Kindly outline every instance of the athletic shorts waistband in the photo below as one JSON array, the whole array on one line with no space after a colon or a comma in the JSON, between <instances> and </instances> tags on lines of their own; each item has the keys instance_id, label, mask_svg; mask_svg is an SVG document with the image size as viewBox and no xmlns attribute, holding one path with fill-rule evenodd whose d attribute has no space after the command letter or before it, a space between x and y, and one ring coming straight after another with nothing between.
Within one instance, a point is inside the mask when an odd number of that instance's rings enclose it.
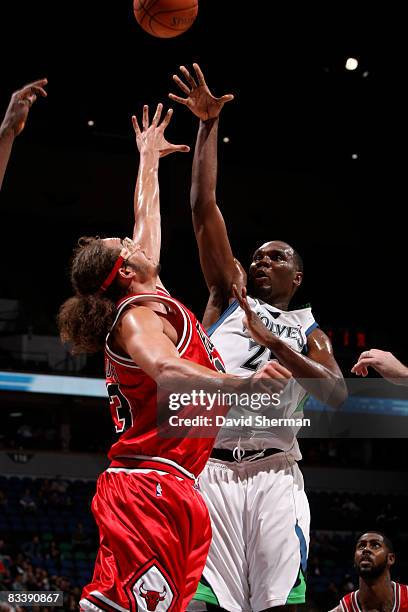
<instances>
[{"instance_id":1,"label":"athletic shorts waistband","mask_svg":"<svg viewBox=\"0 0 408 612\"><path fill-rule=\"evenodd\" d=\"M160 457L154 457L139 455L134 456L127 456L115 457L110 463L109 468L144 469L148 469L162 471L179 477L182 476L190 479L195 482L198 478L196 476L172 460Z\"/></svg>"}]
</instances>

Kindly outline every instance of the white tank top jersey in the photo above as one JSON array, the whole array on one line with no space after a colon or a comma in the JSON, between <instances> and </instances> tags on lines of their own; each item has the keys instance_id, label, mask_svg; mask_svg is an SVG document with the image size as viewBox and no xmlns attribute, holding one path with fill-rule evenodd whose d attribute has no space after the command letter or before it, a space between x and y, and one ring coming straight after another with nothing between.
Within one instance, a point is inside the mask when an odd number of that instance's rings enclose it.
<instances>
[{"instance_id":1,"label":"white tank top jersey","mask_svg":"<svg viewBox=\"0 0 408 612\"><path fill-rule=\"evenodd\" d=\"M241 407L233 407L227 415L229 422L221 428L215 444L216 448L233 449L237 447L246 450L260 450L268 448L278 448L290 454L295 460L301 460L301 455L296 437L300 427L294 426L269 427L264 425L265 421L269 424L269 419L284 418L303 419L303 407L308 397L307 393L296 380L292 379L281 394L279 406L262 407L257 410ZM271 351L253 341L243 323L244 313L235 299L216 323L209 328L207 333L222 357L228 373L244 377L250 376L270 359L276 359ZM268 328L274 334L294 350L307 355L307 336L318 327L310 307L295 310L283 311L262 301L248 296L248 303ZM248 417L243 425L236 425L238 417Z\"/></svg>"}]
</instances>

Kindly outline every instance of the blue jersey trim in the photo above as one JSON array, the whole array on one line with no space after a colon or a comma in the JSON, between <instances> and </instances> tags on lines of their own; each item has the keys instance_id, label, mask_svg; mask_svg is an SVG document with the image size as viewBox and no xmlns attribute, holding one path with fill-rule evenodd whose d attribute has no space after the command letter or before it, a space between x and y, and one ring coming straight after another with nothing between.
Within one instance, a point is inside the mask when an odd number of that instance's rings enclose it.
<instances>
[{"instance_id":1,"label":"blue jersey trim","mask_svg":"<svg viewBox=\"0 0 408 612\"><path fill-rule=\"evenodd\" d=\"M316 322L315 322L305 331L305 335L307 336L315 329L319 327L318 323Z\"/></svg>"},{"instance_id":2,"label":"blue jersey trim","mask_svg":"<svg viewBox=\"0 0 408 612\"><path fill-rule=\"evenodd\" d=\"M301 567L304 574L306 573L307 565L307 547L305 538L301 528L300 527L298 523L299 522L296 522L295 529L296 534L299 540L300 547L301 563Z\"/></svg>"},{"instance_id":3,"label":"blue jersey trim","mask_svg":"<svg viewBox=\"0 0 408 612\"><path fill-rule=\"evenodd\" d=\"M234 300L215 323L208 328L207 333L208 336L211 336L218 327L225 321L227 317L231 314L237 309L239 304L237 300Z\"/></svg>"}]
</instances>

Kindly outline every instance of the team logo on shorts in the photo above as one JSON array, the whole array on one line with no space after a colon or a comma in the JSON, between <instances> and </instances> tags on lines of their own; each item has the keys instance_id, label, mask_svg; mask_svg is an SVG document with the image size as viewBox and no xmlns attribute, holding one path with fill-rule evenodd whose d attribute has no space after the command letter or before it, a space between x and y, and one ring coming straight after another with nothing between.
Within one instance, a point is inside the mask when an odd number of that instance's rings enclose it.
<instances>
[{"instance_id":1,"label":"team logo on shorts","mask_svg":"<svg viewBox=\"0 0 408 612\"><path fill-rule=\"evenodd\" d=\"M171 579L160 565L157 559L153 559L139 571L129 586L131 590L132 598L136 604L138 612L146 611L151 612L166 612L172 610L177 599L177 592Z\"/></svg>"},{"instance_id":2,"label":"team logo on shorts","mask_svg":"<svg viewBox=\"0 0 408 612\"><path fill-rule=\"evenodd\" d=\"M146 590L144 587L144 581L139 588L139 592L142 598L146 599L147 610L151 611L155 611L159 603L160 602L166 599L167 590L165 585L160 593L156 591L152 590Z\"/></svg>"}]
</instances>

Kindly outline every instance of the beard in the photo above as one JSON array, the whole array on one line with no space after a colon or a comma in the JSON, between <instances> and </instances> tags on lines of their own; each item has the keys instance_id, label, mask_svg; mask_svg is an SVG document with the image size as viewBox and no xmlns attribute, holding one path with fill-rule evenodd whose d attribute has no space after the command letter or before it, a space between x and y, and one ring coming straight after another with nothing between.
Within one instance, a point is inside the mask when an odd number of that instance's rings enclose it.
<instances>
[{"instance_id":1,"label":"beard","mask_svg":"<svg viewBox=\"0 0 408 612\"><path fill-rule=\"evenodd\" d=\"M387 560L385 559L381 564L377 565L371 565L370 567L364 568L359 565L355 564L355 568L357 573L359 577L366 578L376 578L383 574L387 567Z\"/></svg>"}]
</instances>

